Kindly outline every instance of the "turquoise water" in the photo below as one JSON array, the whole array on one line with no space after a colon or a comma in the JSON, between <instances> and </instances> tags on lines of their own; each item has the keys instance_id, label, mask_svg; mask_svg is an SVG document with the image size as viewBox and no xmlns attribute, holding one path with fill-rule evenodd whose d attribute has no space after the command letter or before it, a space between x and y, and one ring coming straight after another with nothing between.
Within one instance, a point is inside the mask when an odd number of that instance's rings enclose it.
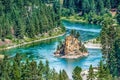
<instances>
[{"instance_id":1,"label":"turquoise water","mask_svg":"<svg viewBox=\"0 0 120 80\"><path fill-rule=\"evenodd\" d=\"M82 41L85 41L96 37L99 36L100 30L101 30L100 26L88 24L72 23L65 21L63 21L63 23L67 30L66 31L66 35L53 39L44 41L37 43L36 43L31 46L22 47L18 48L12 49L6 52L6 54L10 56L14 56L16 53L20 53L23 57L23 61L24 60L27 58L31 59L29 60L34 60L38 61L42 60L44 63L47 59L49 62L49 64L51 68L55 68L58 71L62 69L65 69L71 79L72 70L74 69L74 67L79 66L84 69L88 69L91 64L95 67L98 66L99 61L102 59L101 50L99 49L88 49L89 55L89 56L83 58L75 59L63 59L55 57L54 57L53 53L54 53L59 42L64 40L65 36L68 35L71 29L74 29L80 32L81 33L81 37Z\"/></svg>"}]
</instances>

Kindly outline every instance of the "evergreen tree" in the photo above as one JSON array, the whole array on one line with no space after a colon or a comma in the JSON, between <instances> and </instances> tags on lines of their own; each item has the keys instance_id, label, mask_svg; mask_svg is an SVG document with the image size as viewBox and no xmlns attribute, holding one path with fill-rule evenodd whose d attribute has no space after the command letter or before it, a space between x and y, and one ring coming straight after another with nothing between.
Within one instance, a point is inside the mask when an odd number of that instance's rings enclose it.
<instances>
[{"instance_id":1,"label":"evergreen tree","mask_svg":"<svg viewBox=\"0 0 120 80\"><path fill-rule=\"evenodd\" d=\"M29 77L32 79L36 79L37 77L37 65L36 61L34 61L30 62L29 70L31 72L29 74L31 75Z\"/></svg>"},{"instance_id":2,"label":"evergreen tree","mask_svg":"<svg viewBox=\"0 0 120 80\"><path fill-rule=\"evenodd\" d=\"M70 33L70 35L75 36L76 34L76 32L73 28Z\"/></svg>"},{"instance_id":3,"label":"evergreen tree","mask_svg":"<svg viewBox=\"0 0 120 80\"><path fill-rule=\"evenodd\" d=\"M73 8L74 10L75 6L75 2L74 4L75 0L69 0L69 4L68 8Z\"/></svg>"},{"instance_id":4,"label":"evergreen tree","mask_svg":"<svg viewBox=\"0 0 120 80\"><path fill-rule=\"evenodd\" d=\"M111 9L111 5L110 0L105 0L105 6L107 9Z\"/></svg>"},{"instance_id":5,"label":"evergreen tree","mask_svg":"<svg viewBox=\"0 0 120 80\"><path fill-rule=\"evenodd\" d=\"M68 76L65 70L62 70L62 74L63 80L69 80Z\"/></svg>"},{"instance_id":6,"label":"evergreen tree","mask_svg":"<svg viewBox=\"0 0 120 80\"><path fill-rule=\"evenodd\" d=\"M115 54L117 65L116 64L117 71L115 75L118 76L120 76L120 65L119 67L120 63L120 53L119 55L120 49L120 38L118 38L117 40L116 38L115 45L115 51L116 53Z\"/></svg>"},{"instance_id":7,"label":"evergreen tree","mask_svg":"<svg viewBox=\"0 0 120 80\"><path fill-rule=\"evenodd\" d=\"M61 11L60 0L55 0L54 5L53 3L53 8L55 12L56 15L55 16L56 26L58 27L60 25L60 21Z\"/></svg>"},{"instance_id":8,"label":"evergreen tree","mask_svg":"<svg viewBox=\"0 0 120 80\"><path fill-rule=\"evenodd\" d=\"M82 3L82 8L83 14L86 13L88 13L90 9L90 5L89 0L83 0Z\"/></svg>"},{"instance_id":9,"label":"evergreen tree","mask_svg":"<svg viewBox=\"0 0 120 80\"><path fill-rule=\"evenodd\" d=\"M69 0L63 0L63 5L65 8L69 8L68 7Z\"/></svg>"},{"instance_id":10,"label":"evergreen tree","mask_svg":"<svg viewBox=\"0 0 120 80\"><path fill-rule=\"evenodd\" d=\"M51 75L52 79L53 80L59 80L59 75L55 70L54 68L52 71L52 77Z\"/></svg>"},{"instance_id":11,"label":"evergreen tree","mask_svg":"<svg viewBox=\"0 0 120 80\"><path fill-rule=\"evenodd\" d=\"M80 37L80 33L78 32L76 32L76 38L79 38Z\"/></svg>"},{"instance_id":12,"label":"evergreen tree","mask_svg":"<svg viewBox=\"0 0 120 80\"><path fill-rule=\"evenodd\" d=\"M104 14L104 5L103 0L97 0L97 4L96 5L98 14Z\"/></svg>"},{"instance_id":13,"label":"evergreen tree","mask_svg":"<svg viewBox=\"0 0 120 80\"><path fill-rule=\"evenodd\" d=\"M106 65L105 66L101 60L100 62L97 74L97 79L100 80L114 80L111 74L110 73L109 69Z\"/></svg>"},{"instance_id":14,"label":"evergreen tree","mask_svg":"<svg viewBox=\"0 0 120 80\"><path fill-rule=\"evenodd\" d=\"M120 14L117 14L117 21L120 25Z\"/></svg>"},{"instance_id":15,"label":"evergreen tree","mask_svg":"<svg viewBox=\"0 0 120 80\"><path fill-rule=\"evenodd\" d=\"M49 80L49 79L50 75L49 77L50 72L49 65L48 59L46 62L45 69L45 79L48 80Z\"/></svg>"},{"instance_id":16,"label":"evergreen tree","mask_svg":"<svg viewBox=\"0 0 120 80\"><path fill-rule=\"evenodd\" d=\"M94 12L97 11L94 9L96 9L95 5L96 7L95 2L94 0L91 0L90 9L93 13Z\"/></svg>"},{"instance_id":17,"label":"evergreen tree","mask_svg":"<svg viewBox=\"0 0 120 80\"><path fill-rule=\"evenodd\" d=\"M89 72L87 80L94 80L95 78L95 77L94 71L92 65L90 65L89 70Z\"/></svg>"},{"instance_id":18,"label":"evergreen tree","mask_svg":"<svg viewBox=\"0 0 120 80\"><path fill-rule=\"evenodd\" d=\"M60 69L59 76L59 80L63 80L62 73Z\"/></svg>"},{"instance_id":19,"label":"evergreen tree","mask_svg":"<svg viewBox=\"0 0 120 80\"><path fill-rule=\"evenodd\" d=\"M21 80L21 76L20 67L17 62L14 62L13 65L13 80Z\"/></svg>"},{"instance_id":20,"label":"evergreen tree","mask_svg":"<svg viewBox=\"0 0 120 80\"><path fill-rule=\"evenodd\" d=\"M117 13L120 14L120 4L117 9Z\"/></svg>"},{"instance_id":21,"label":"evergreen tree","mask_svg":"<svg viewBox=\"0 0 120 80\"><path fill-rule=\"evenodd\" d=\"M45 69L44 70L44 66L42 62L43 61L40 61L38 67L38 75L40 78L40 80L44 80L43 79L42 77Z\"/></svg>"},{"instance_id":22,"label":"evergreen tree","mask_svg":"<svg viewBox=\"0 0 120 80\"><path fill-rule=\"evenodd\" d=\"M74 69L72 74L73 80L82 80L82 78L80 74L82 70L81 68L77 66L78 67L74 67L76 68Z\"/></svg>"},{"instance_id":23,"label":"evergreen tree","mask_svg":"<svg viewBox=\"0 0 120 80\"><path fill-rule=\"evenodd\" d=\"M116 4L117 0L111 0L111 7L114 8L115 8L115 7L117 3Z\"/></svg>"},{"instance_id":24,"label":"evergreen tree","mask_svg":"<svg viewBox=\"0 0 120 80\"><path fill-rule=\"evenodd\" d=\"M105 75L105 70L104 69L103 62L101 60L100 62L98 70L98 74L97 72L98 76L97 78L100 80L104 79Z\"/></svg>"}]
</instances>

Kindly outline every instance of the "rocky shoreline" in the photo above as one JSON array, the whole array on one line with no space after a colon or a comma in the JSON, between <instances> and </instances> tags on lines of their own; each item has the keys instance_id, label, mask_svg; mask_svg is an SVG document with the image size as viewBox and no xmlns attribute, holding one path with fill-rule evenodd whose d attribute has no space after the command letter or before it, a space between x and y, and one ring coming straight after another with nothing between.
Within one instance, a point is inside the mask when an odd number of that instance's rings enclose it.
<instances>
[{"instance_id":1,"label":"rocky shoreline","mask_svg":"<svg viewBox=\"0 0 120 80\"><path fill-rule=\"evenodd\" d=\"M73 30L72 30L70 35L65 38L65 41L60 43L57 48L56 52L53 54L57 57L63 58L67 58L71 59L83 57L88 56L88 52L84 45L84 43L83 45L80 39L79 41L79 36L80 36L79 32L77 32Z\"/></svg>"},{"instance_id":2,"label":"rocky shoreline","mask_svg":"<svg viewBox=\"0 0 120 80\"><path fill-rule=\"evenodd\" d=\"M75 59L88 56L88 53L84 53L83 55L66 55L60 56L59 54L55 54L55 57L65 58L70 59Z\"/></svg>"}]
</instances>

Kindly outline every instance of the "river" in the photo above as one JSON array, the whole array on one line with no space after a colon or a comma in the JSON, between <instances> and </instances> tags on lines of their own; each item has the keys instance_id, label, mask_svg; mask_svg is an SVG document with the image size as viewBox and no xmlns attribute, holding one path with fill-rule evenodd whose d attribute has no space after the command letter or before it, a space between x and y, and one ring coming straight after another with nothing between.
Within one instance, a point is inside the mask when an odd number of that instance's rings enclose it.
<instances>
[{"instance_id":1,"label":"river","mask_svg":"<svg viewBox=\"0 0 120 80\"><path fill-rule=\"evenodd\" d=\"M39 62L41 60L45 63L46 60L50 61L49 62L49 64L51 68L55 68L57 72L58 71L62 69L66 70L66 71L70 78L72 77L72 70L77 66L81 67L83 69L88 69L91 64L95 67L98 66L99 61L103 58L102 57L101 50L99 49L88 49L89 55L89 56L83 58L75 59L63 59L55 57L54 57L53 53L55 52L56 48L59 43L59 42L64 40L65 36L69 34L71 29L74 29L80 32L82 41L84 41L98 37L100 33L101 27L96 25L86 24L79 23L75 23L64 21L63 22L63 23L66 28L66 34L63 36L53 39L44 41L37 43L34 44L34 45L23 47L11 49L5 52L7 53L4 53L10 56L14 56L16 53L20 53L23 57L23 61L24 60L27 58L29 58L31 60L35 60Z\"/></svg>"}]
</instances>

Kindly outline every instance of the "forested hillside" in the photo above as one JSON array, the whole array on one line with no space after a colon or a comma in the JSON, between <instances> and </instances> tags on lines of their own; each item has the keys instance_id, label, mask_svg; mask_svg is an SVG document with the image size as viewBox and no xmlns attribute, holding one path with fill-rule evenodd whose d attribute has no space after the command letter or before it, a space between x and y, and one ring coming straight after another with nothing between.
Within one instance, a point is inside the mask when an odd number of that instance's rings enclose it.
<instances>
[{"instance_id":1,"label":"forested hillside","mask_svg":"<svg viewBox=\"0 0 120 80\"><path fill-rule=\"evenodd\" d=\"M117 23L116 21L116 17L117 15L117 20L120 21L119 18L119 14L118 14L120 7L119 9L120 1L120 0L63 0L63 5L61 10L62 20L66 20L76 22L80 22L89 23L93 24L102 25L105 19L108 18L113 18L115 22L116 23Z\"/></svg>"},{"instance_id":2,"label":"forested hillside","mask_svg":"<svg viewBox=\"0 0 120 80\"><path fill-rule=\"evenodd\" d=\"M71 19L71 16L78 20L90 23L95 24L101 25L102 30L101 31L99 38L102 49L101 48L102 53L103 61L100 61L100 64L94 69L91 64L87 75L86 74L80 75L82 71L82 69L78 66L73 70L72 75L73 80L85 80L81 78L86 75L88 80L119 80L120 74L120 0L1 0L0 3L0 42L4 42L5 39L11 39L24 40L25 38L29 38L34 40L34 37L44 34L52 35L48 33L53 33L57 31L56 29L57 29L61 28L65 30L62 26L60 18L63 17L67 18L68 20ZM69 80L67 73L63 70L58 73L53 68L52 70L49 66L49 62L47 60L45 65L40 61L37 65L37 62L33 60L22 60L22 56L19 55L21 54L15 54L17 55L13 57L9 56L9 57L5 56L4 59L0 59L0 80ZM115 15L113 15L113 12L115 12ZM43 57L46 59L44 55ZM96 70L98 71L93 71Z\"/></svg>"},{"instance_id":3,"label":"forested hillside","mask_svg":"<svg viewBox=\"0 0 120 80\"><path fill-rule=\"evenodd\" d=\"M75 12L82 12L82 14L86 14L91 13L89 12L100 14L98 15L104 14L104 13L109 11L109 10L113 8L117 8L120 3L120 0L64 0L63 2L63 6L66 13L67 11L69 16L69 14L73 14Z\"/></svg>"},{"instance_id":4,"label":"forested hillside","mask_svg":"<svg viewBox=\"0 0 120 80\"><path fill-rule=\"evenodd\" d=\"M58 15L59 13L59 5L57 3L59 2L54 3L50 5L47 5L44 1L46 0L1 0L0 3L0 38L4 41L5 38L11 39L12 38L23 39L25 37L33 38L36 34L37 35L50 31L48 30L51 30L57 27L60 27L61 23L60 22L60 15Z\"/></svg>"}]
</instances>

